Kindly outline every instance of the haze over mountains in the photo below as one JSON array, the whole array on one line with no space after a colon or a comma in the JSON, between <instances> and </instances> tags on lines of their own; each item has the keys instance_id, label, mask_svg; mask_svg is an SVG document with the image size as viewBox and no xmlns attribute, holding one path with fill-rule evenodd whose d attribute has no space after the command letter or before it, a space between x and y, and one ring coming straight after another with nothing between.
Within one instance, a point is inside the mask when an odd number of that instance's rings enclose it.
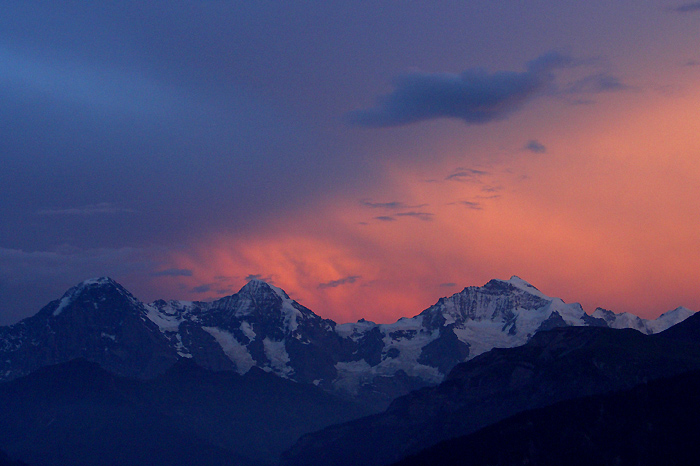
<instances>
[{"instance_id":1,"label":"haze over mountains","mask_svg":"<svg viewBox=\"0 0 700 466\"><path fill-rule=\"evenodd\" d=\"M217 464L223 458L240 465L275 464L285 450L284 461L292 465L349 464L386 464L446 439L465 434L519 412L564 400L631 387L649 380L700 368L700 349L692 311L679 307L652 321L599 309L589 316L580 306L547 296L522 279L494 280L447 297L415 316L384 325L366 321L340 324L323 318L290 298L282 289L255 279L237 293L213 302L157 301L143 304L114 280L104 277L84 281L30 317L12 326L0 327L0 416L9 420L0 431L0 449L33 465L102 464L106 453L114 464L132 464L150 457L155 464L189 464L201 453L198 464Z\"/></svg>"}]
</instances>

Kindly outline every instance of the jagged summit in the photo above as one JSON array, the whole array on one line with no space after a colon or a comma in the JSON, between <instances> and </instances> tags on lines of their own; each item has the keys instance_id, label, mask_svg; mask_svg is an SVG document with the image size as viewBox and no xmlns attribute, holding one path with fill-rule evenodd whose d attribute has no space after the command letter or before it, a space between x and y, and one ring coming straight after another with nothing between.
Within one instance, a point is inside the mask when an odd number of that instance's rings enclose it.
<instances>
[{"instance_id":1,"label":"jagged summit","mask_svg":"<svg viewBox=\"0 0 700 466\"><path fill-rule=\"evenodd\" d=\"M506 281L506 282L515 287L527 292L544 298L548 298L547 296L540 292L541 291L528 282L517 276L513 275L510 279Z\"/></svg>"},{"instance_id":2,"label":"jagged summit","mask_svg":"<svg viewBox=\"0 0 700 466\"><path fill-rule=\"evenodd\" d=\"M609 327L614 328L633 328L645 334L652 334L661 332L682 321L695 313L691 310L682 306L664 313L654 320L643 319L633 314L625 312L617 314L611 311L598 307L591 316L597 318L604 319Z\"/></svg>"},{"instance_id":3,"label":"jagged summit","mask_svg":"<svg viewBox=\"0 0 700 466\"><path fill-rule=\"evenodd\" d=\"M131 295L123 286L113 279L107 276L102 276L85 280L69 289L64 295L73 294L73 295L88 291L98 291L105 292L111 290L115 290L121 293Z\"/></svg>"},{"instance_id":4,"label":"jagged summit","mask_svg":"<svg viewBox=\"0 0 700 466\"><path fill-rule=\"evenodd\" d=\"M514 288L540 298L550 300L552 298L544 294L534 286L528 282L513 274L510 279L506 280L498 279L492 279L482 287L483 289L495 292L508 292ZM480 287L468 287L476 289Z\"/></svg>"},{"instance_id":5,"label":"jagged summit","mask_svg":"<svg viewBox=\"0 0 700 466\"><path fill-rule=\"evenodd\" d=\"M291 299L284 290L268 283L266 281L254 278L252 279L238 291L239 294L246 294L254 296L257 295L274 293L282 299L286 299L287 300Z\"/></svg>"},{"instance_id":6,"label":"jagged summit","mask_svg":"<svg viewBox=\"0 0 700 466\"><path fill-rule=\"evenodd\" d=\"M686 307L682 306L680 306L664 313L659 316L659 318L663 318L665 316L670 316L687 315L687 317L695 313L695 312Z\"/></svg>"},{"instance_id":7,"label":"jagged summit","mask_svg":"<svg viewBox=\"0 0 700 466\"><path fill-rule=\"evenodd\" d=\"M111 278L106 276L93 278L85 280L69 289L64 295L80 293L87 290L93 290L100 289L104 290L111 289L115 289L126 292L126 291L121 285Z\"/></svg>"},{"instance_id":8,"label":"jagged summit","mask_svg":"<svg viewBox=\"0 0 700 466\"><path fill-rule=\"evenodd\" d=\"M62 296L53 312L53 316L58 316L66 309L79 301L93 301L96 310L100 303L106 301L108 296L124 298L134 305L138 303L131 293L110 277L104 276L95 278L88 279L71 288Z\"/></svg>"},{"instance_id":9,"label":"jagged summit","mask_svg":"<svg viewBox=\"0 0 700 466\"><path fill-rule=\"evenodd\" d=\"M302 312L306 314L313 314L313 312L303 307L290 298L288 294L283 290L262 280L252 279L235 294L221 298L205 305L209 310L222 312L227 319L240 318L251 315L266 316L278 315L282 314L287 321L293 321L291 326L295 328L296 316Z\"/></svg>"},{"instance_id":10,"label":"jagged summit","mask_svg":"<svg viewBox=\"0 0 700 466\"><path fill-rule=\"evenodd\" d=\"M88 279L83 281L79 286L99 286L112 285L121 286L115 280L108 276L97 277Z\"/></svg>"}]
</instances>

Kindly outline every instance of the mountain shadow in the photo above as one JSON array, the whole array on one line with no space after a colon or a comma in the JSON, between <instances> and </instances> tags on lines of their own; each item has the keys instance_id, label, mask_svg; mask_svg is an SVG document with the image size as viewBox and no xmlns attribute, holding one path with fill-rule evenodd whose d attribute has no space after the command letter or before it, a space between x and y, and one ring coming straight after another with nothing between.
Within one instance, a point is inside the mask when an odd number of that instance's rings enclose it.
<instances>
[{"instance_id":1,"label":"mountain shadow","mask_svg":"<svg viewBox=\"0 0 700 466\"><path fill-rule=\"evenodd\" d=\"M19 461L14 460L9 457L6 453L0 450L0 466L28 466L26 463Z\"/></svg>"},{"instance_id":2,"label":"mountain shadow","mask_svg":"<svg viewBox=\"0 0 700 466\"><path fill-rule=\"evenodd\" d=\"M470 435L442 442L395 464L395 466L506 466L524 465L557 466L565 464L570 466L607 465L631 466L682 465L697 464L700 450L697 434L700 430L700 371L693 372L640 385L630 390L561 402L551 406L521 413Z\"/></svg>"},{"instance_id":3,"label":"mountain shadow","mask_svg":"<svg viewBox=\"0 0 700 466\"><path fill-rule=\"evenodd\" d=\"M86 360L73 361L40 369L29 375L0 385L0 448L33 466L102 465L232 465L248 466L275 463L280 453L291 445L303 433L365 414L361 408L333 396L312 385L298 384L255 369L243 376L230 372L211 372L183 359L159 378L146 381L117 376Z\"/></svg>"}]
</instances>

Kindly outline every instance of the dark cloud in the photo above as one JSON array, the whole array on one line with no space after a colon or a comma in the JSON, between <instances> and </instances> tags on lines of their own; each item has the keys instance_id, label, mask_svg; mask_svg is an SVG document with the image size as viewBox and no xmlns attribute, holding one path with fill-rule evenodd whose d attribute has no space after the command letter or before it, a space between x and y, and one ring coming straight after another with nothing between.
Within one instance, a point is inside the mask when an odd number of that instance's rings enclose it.
<instances>
[{"instance_id":1,"label":"dark cloud","mask_svg":"<svg viewBox=\"0 0 700 466\"><path fill-rule=\"evenodd\" d=\"M483 210L483 206L480 202L463 200L464 201L459 201L451 202L445 205L457 205L466 207L473 210Z\"/></svg>"},{"instance_id":2,"label":"dark cloud","mask_svg":"<svg viewBox=\"0 0 700 466\"><path fill-rule=\"evenodd\" d=\"M464 206L470 209L477 210L482 210L483 208L481 204L482 203L471 201L460 201L459 204Z\"/></svg>"},{"instance_id":3,"label":"dark cloud","mask_svg":"<svg viewBox=\"0 0 700 466\"><path fill-rule=\"evenodd\" d=\"M400 209L419 208L427 206L427 204L414 205L410 205L403 202L398 201L394 201L381 203L377 203L369 201L361 201L362 205L366 207L373 208L379 208L393 210Z\"/></svg>"},{"instance_id":4,"label":"dark cloud","mask_svg":"<svg viewBox=\"0 0 700 466\"><path fill-rule=\"evenodd\" d=\"M350 112L347 116L349 123L369 127L386 127L403 125L431 119L444 118L460 119L469 124L483 124L504 119L522 107L527 100L545 91L554 81L553 70L571 64L572 60L568 57L556 52L551 52L527 63L525 72L504 71L489 73L482 69L471 69L460 74L442 73L408 73L395 79L393 92L377 98L377 107Z\"/></svg>"},{"instance_id":5,"label":"dark cloud","mask_svg":"<svg viewBox=\"0 0 700 466\"><path fill-rule=\"evenodd\" d=\"M172 268L152 273L152 276L164 276L179 277L177 276L189 277L193 275L193 271L189 269L182 269Z\"/></svg>"},{"instance_id":6,"label":"dark cloud","mask_svg":"<svg viewBox=\"0 0 700 466\"><path fill-rule=\"evenodd\" d=\"M676 7L672 7L671 10L677 12L682 13L686 13L699 12L700 10L700 2L693 2L691 3L687 3Z\"/></svg>"},{"instance_id":7,"label":"dark cloud","mask_svg":"<svg viewBox=\"0 0 700 466\"><path fill-rule=\"evenodd\" d=\"M333 280L325 283L320 283L318 286L319 289L332 288L348 284L352 284L361 279L361 276L353 275L352 276L348 276L337 280Z\"/></svg>"},{"instance_id":8,"label":"dark cloud","mask_svg":"<svg viewBox=\"0 0 700 466\"><path fill-rule=\"evenodd\" d=\"M397 212L390 216L389 215L377 216L373 218L382 222L393 222L398 220L397 217L407 217L416 218L425 221L431 221L435 215L433 213L420 211L404 211L402 212Z\"/></svg>"},{"instance_id":9,"label":"dark cloud","mask_svg":"<svg viewBox=\"0 0 700 466\"><path fill-rule=\"evenodd\" d=\"M419 219L425 221L430 221L434 218L434 214L428 212L412 211L407 212L400 212L395 214L396 216L407 217L411 217Z\"/></svg>"},{"instance_id":10,"label":"dark cloud","mask_svg":"<svg viewBox=\"0 0 700 466\"><path fill-rule=\"evenodd\" d=\"M211 289L211 285L209 284L204 284L195 287L190 290L191 292L196 293L205 293L210 291Z\"/></svg>"},{"instance_id":11,"label":"dark cloud","mask_svg":"<svg viewBox=\"0 0 700 466\"><path fill-rule=\"evenodd\" d=\"M262 274L250 274L245 277L245 281L247 282L253 280L260 280L268 283L272 283L272 276L268 275L269 276L265 276Z\"/></svg>"},{"instance_id":12,"label":"dark cloud","mask_svg":"<svg viewBox=\"0 0 700 466\"><path fill-rule=\"evenodd\" d=\"M687 61L684 64L684 66L689 67L695 67L700 66L700 61L692 59Z\"/></svg>"},{"instance_id":13,"label":"dark cloud","mask_svg":"<svg viewBox=\"0 0 700 466\"><path fill-rule=\"evenodd\" d=\"M544 145L538 141L533 139L534 140L529 140L523 147L523 149L534 153L545 153L547 149L545 145Z\"/></svg>"},{"instance_id":14,"label":"dark cloud","mask_svg":"<svg viewBox=\"0 0 700 466\"><path fill-rule=\"evenodd\" d=\"M443 287L453 287L457 286L456 283L450 282L448 283L442 283L438 286Z\"/></svg>"},{"instance_id":15,"label":"dark cloud","mask_svg":"<svg viewBox=\"0 0 700 466\"><path fill-rule=\"evenodd\" d=\"M469 181L473 181L477 180L481 177L490 174L487 172L482 170L463 168L457 168L454 172L446 177L445 176L445 180L458 181L462 182Z\"/></svg>"},{"instance_id":16,"label":"dark cloud","mask_svg":"<svg viewBox=\"0 0 700 466\"><path fill-rule=\"evenodd\" d=\"M631 87L623 83L619 78L608 73L599 73L597 74L589 75L571 83L563 90L564 93L573 94L594 94L606 92L613 92L627 90L631 88Z\"/></svg>"},{"instance_id":17,"label":"dark cloud","mask_svg":"<svg viewBox=\"0 0 700 466\"><path fill-rule=\"evenodd\" d=\"M393 209L397 209L406 208L406 205L402 202L395 201L382 203L376 203L368 201L362 201L362 205L366 207L375 208Z\"/></svg>"}]
</instances>

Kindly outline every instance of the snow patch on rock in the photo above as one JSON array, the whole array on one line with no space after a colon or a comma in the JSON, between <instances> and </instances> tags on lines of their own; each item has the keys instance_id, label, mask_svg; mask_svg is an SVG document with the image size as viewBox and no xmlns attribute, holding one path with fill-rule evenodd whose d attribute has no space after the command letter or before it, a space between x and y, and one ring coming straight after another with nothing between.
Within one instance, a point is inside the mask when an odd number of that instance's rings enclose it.
<instances>
[{"instance_id":1,"label":"snow patch on rock","mask_svg":"<svg viewBox=\"0 0 700 466\"><path fill-rule=\"evenodd\" d=\"M246 347L239 342L232 334L224 330L214 327L203 327L201 328L214 337L219 344L226 355L236 366L237 372L242 375L248 372L256 363Z\"/></svg>"},{"instance_id":2,"label":"snow patch on rock","mask_svg":"<svg viewBox=\"0 0 700 466\"><path fill-rule=\"evenodd\" d=\"M285 347L285 341L276 341L266 338L263 341L265 355L270 362L271 370L280 375L287 377L294 371L288 364L290 359Z\"/></svg>"}]
</instances>

